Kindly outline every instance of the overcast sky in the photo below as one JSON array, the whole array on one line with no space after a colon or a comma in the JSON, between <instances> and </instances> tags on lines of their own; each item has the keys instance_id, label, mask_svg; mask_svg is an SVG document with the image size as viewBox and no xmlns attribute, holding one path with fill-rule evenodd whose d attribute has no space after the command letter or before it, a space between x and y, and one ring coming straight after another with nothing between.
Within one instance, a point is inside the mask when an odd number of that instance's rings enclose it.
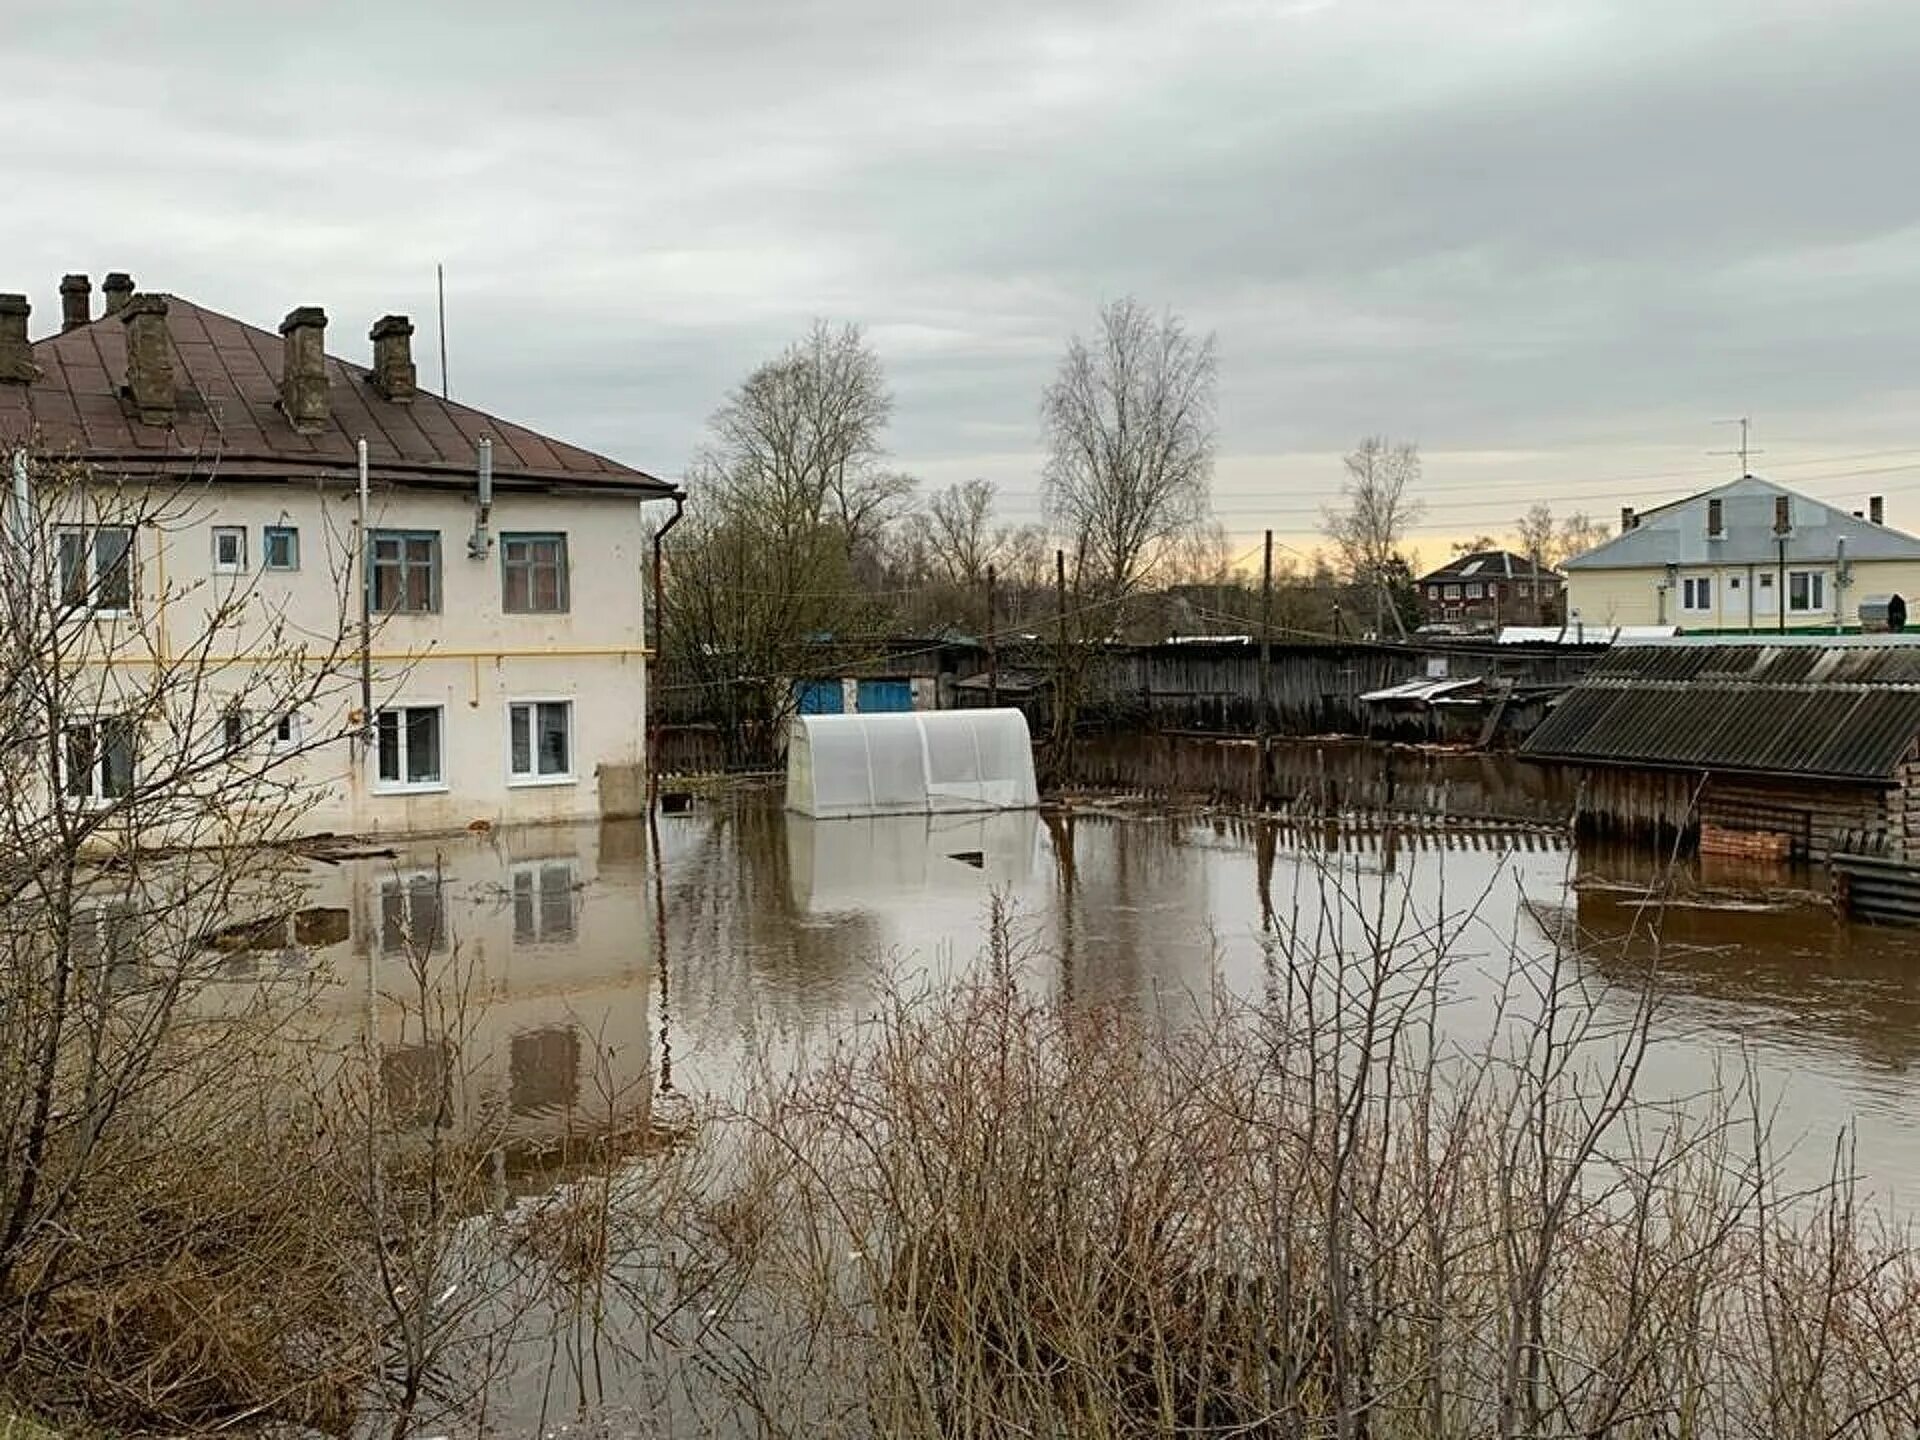
<instances>
[{"instance_id":1,"label":"overcast sky","mask_svg":"<svg viewBox=\"0 0 1920 1440\"><path fill-rule=\"evenodd\" d=\"M334 353L364 360L370 320L391 309L415 315L423 381L434 381L433 265L445 262L453 396L675 477L727 388L819 316L861 322L884 358L898 398L891 444L901 464L933 484L986 475L1015 519L1038 508L1038 396L1069 334L1090 327L1102 300L1129 293L1216 333L1222 365L1216 507L1242 540L1269 524L1304 548L1352 443L1371 431L1419 441L1427 460L1426 558L1466 531L1502 532L1534 498L1606 516L1735 474L1725 417L1753 416L1760 472L1837 501L1886 492L1893 520L1920 524L1920 12L1912 0L1423 1L985 0L938 6L891 0L623 3L25 5L13 16L0 114L12 141L0 227L0 288L30 291L40 331L57 324L59 274L112 270L270 327L296 303L324 305Z\"/></svg>"}]
</instances>

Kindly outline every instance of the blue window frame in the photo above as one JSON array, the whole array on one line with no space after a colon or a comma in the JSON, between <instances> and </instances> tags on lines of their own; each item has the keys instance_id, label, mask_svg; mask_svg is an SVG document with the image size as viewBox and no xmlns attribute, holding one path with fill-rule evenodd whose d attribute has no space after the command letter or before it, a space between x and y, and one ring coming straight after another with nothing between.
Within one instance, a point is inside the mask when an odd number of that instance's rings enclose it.
<instances>
[{"instance_id":1,"label":"blue window frame","mask_svg":"<svg viewBox=\"0 0 1920 1440\"><path fill-rule=\"evenodd\" d=\"M263 528L262 563L265 570L294 571L300 569L299 534L297 528L290 526L269 525Z\"/></svg>"}]
</instances>

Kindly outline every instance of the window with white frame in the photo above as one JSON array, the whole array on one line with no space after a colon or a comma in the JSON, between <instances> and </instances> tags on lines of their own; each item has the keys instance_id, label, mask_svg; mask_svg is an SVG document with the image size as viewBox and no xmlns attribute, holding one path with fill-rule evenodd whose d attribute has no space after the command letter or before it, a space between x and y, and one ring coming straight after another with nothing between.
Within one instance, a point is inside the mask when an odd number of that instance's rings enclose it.
<instances>
[{"instance_id":1,"label":"window with white frame","mask_svg":"<svg viewBox=\"0 0 1920 1440\"><path fill-rule=\"evenodd\" d=\"M1693 576L1683 578L1681 585L1681 608L1684 613L1707 613L1713 611L1713 578L1709 576Z\"/></svg>"},{"instance_id":2,"label":"window with white frame","mask_svg":"<svg viewBox=\"0 0 1920 1440\"><path fill-rule=\"evenodd\" d=\"M105 802L126 797L133 790L136 728L134 720L126 717L102 717L67 725L64 730L62 752L63 786L68 798L85 802Z\"/></svg>"},{"instance_id":3,"label":"window with white frame","mask_svg":"<svg viewBox=\"0 0 1920 1440\"><path fill-rule=\"evenodd\" d=\"M1469 582L1466 586L1466 599L1475 600L1483 597L1483 587L1481 582Z\"/></svg>"},{"instance_id":4,"label":"window with white frame","mask_svg":"<svg viewBox=\"0 0 1920 1440\"><path fill-rule=\"evenodd\" d=\"M503 592L503 610L508 613L564 613L569 607L566 535L557 533L537 534L504 533L501 537Z\"/></svg>"},{"instance_id":5,"label":"window with white frame","mask_svg":"<svg viewBox=\"0 0 1920 1440\"><path fill-rule=\"evenodd\" d=\"M281 712L276 719L272 741L274 750L290 750L298 748L304 736L304 717L296 710Z\"/></svg>"},{"instance_id":6,"label":"window with white frame","mask_svg":"<svg viewBox=\"0 0 1920 1440\"><path fill-rule=\"evenodd\" d=\"M516 943L524 944L573 939L576 933L574 906L575 892L575 869L570 861L547 861L515 867L511 877L514 914L514 938Z\"/></svg>"},{"instance_id":7,"label":"window with white frame","mask_svg":"<svg viewBox=\"0 0 1920 1440\"><path fill-rule=\"evenodd\" d=\"M568 701L519 701L510 704L510 775L515 782L556 782L573 778L571 725L573 705Z\"/></svg>"},{"instance_id":8,"label":"window with white frame","mask_svg":"<svg viewBox=\"0 0 1920 1440\"><path fill-rule=\"evenodd\" d=\"M376 712L375 737L378 783L387 789L438 788L444 783L443 752L443 706L398 706Z\"/></svg>"},{"instance_id":9,"label":"window with white frame","mask_svg":"<svg viewBox=\"0 0 1920 1440\"><path fill-rule=\"evenodd\" d=\"M381 951L388 956L421 955L447 951L450 942L443 877L434 873L422 873L413 875L390 876L382 880L380 895L381 917Z\"/></svg>"},{"instance_id":10,"label":"window with white frame","mask_svg":"<svg viewBox=\"0 0 1920 1440\"><path fill-rule=\"evenodd\" d=\"M248 731L247 716L243 709L229 708L222 714L222 745L225 752L230 755L236 754L246 748Z\"/></svg>"},{"instance_id":11,"label":"window with white frame","mask_svg":"<svg viewBox=\"0 0 1920 1440\"><path fill-rule=\"evenodd\" d=\"M1441 595L1441 586L1437 584L1431 584L1427 586L1427 594L1429 599L1439 599Z\"/></svg>"},{"instance_id":12,"label":"window with white frame","mask_svg":"<svg viewBox=\"0 0 1920 1440\"><path fill-rule=\"evenodd\" d=\"M60 530L57 538L60 593L65 605L106 614L122 614L131 611L133 588L133 529L127 526L101 526L86 528L76 527Z\"/></svg>"},{"instance_id":13,"label":"window with white frame","mask_svg":"<svg viewBox=\"0 0 1920 1440\"><path fill-rule=\"evenodd\" d=\"M1457 584L1450 583L1445 586L1446 596L1447 600L1457 600L1460 596L1460 591L1461 587Z\"/></svg>"},{"instance_id":14,"label":"window with white frame","mask_svg":"<svg viewBox=\"0 0 1920 1440\"><path fill-rule=\"evenodd\" d=\"M283 525L270 525L263 528L262 565L265 570L289 571L298 570L300 565L299 532L296 527Z\"/></svg>"},{"instance_id":15,"label":"window with white frame","mask_svg":"<svg viewBox=\"0 0 1920 1440\"><path fill-rule=\"evenodd\" d=\"M244 527L232 526L217 526L212 529L213 568L216 573L237 573L246 571L246 531Z\"/></svg>"},{"instance_id":16,"label":"window with white frame","mask_svg":"<svg viewBox=\"0 0 1920 1440\"><path fill-rule=\"evenodd\" d=\"M1790 571L1788 577L1788 608L1790 612L1799 613L1821 612L1826 608L1824 571L1813 570L1809 571Z\"/></svg>"}]
</instances>

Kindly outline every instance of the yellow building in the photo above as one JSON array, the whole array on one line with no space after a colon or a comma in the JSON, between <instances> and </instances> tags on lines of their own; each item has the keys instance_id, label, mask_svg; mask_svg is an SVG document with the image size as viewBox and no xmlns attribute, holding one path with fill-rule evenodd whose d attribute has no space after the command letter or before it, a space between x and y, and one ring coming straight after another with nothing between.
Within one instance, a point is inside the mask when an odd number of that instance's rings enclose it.
<instances>
[{"instance_id":1,"label":"yellow building","mask_svg":"<svg viewBox=\"0 0 1920 1440\"><path fill-rule=\"evenodd\" d=\"M1890 608L1897 626L1907 606L1920 599L1920 539L1886 526L1881 498L1872 497L1863 511L1848 512L1751 475L1641 514L1623 510L1621 535L1564 563L1568 619L1588 625L1674 625L1689 633L1841 632L1861 629L1863 603L1872 624Z\"/></svg>"}]
</instances>

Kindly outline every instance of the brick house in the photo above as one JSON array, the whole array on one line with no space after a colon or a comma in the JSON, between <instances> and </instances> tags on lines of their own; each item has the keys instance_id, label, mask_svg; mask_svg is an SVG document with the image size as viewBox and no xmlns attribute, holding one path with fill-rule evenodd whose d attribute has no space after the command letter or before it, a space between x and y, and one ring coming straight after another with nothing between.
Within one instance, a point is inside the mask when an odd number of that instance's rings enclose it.
<instances>
[{"instance_id":1,"label":"brick house","mask_svg":"<svg viewBox=\"0 0 1920 1440\"><path fill-rule=\"evenodd\" d=\"M1493 550L1460 555L1444 566L1420 577L1417 586L1426 622L1495 629L1502 625L1556 623L1562 614L1563 579L1559 574L1511 551Z\"/></svg>"}]
</instances>

